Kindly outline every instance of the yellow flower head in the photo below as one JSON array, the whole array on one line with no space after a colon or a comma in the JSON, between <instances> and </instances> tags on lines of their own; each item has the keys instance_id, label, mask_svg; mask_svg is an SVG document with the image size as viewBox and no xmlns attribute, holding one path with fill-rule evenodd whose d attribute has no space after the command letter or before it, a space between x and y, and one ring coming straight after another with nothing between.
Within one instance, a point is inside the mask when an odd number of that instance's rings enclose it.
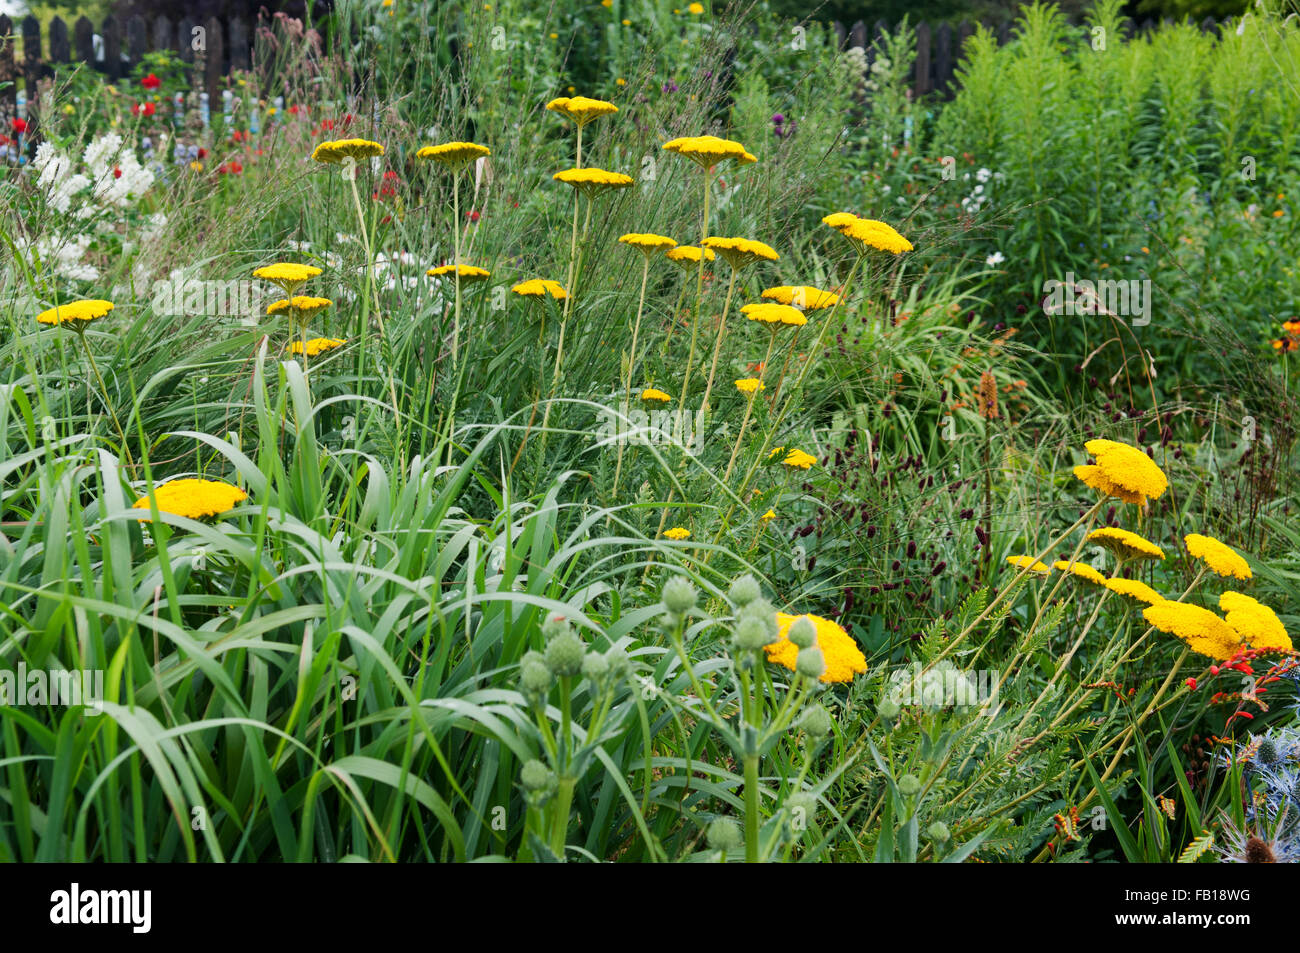
<instances>
[{"instance_id":1,"label":"yellow flower head","mask_svg":"<svg viewBox=\"0 0 1300 953\"><path fill-rule=\"evenodd\" d=\"M318 276L322 273L320 268L314 266L284 262L259 267L253 271L253 276L276 284L289 296L293 295L297 288L311 278Z\"/></svg>"},{"instance_id":2,"label":"yellow flower head","mask_svg":"<svg viewBox=\"0 0 1300 953\"><path fill-rule=\"evenodd\" d=\"M1093 584L1099 586L1104 586L1107 578L1090 565L1076 562L1070 562L1063 560L1055 561L1052 567L1059 571L1066 572Z\"/></svg>"},{"instance_id":3,"label":"yellow flower head","mask_svg":"<svg viewBox=\"0 0 1300 953\"><path fill-rule=\"evenodd\" d=\"M647 388L641 392L640 399L644 401L649 401L666 402L671 400L671 396L660 390L652 388Z\"/></svg>"},{"instance_id":4,"label":"yellow flower head","mask_svg":"<svg viewBox=\"0 0 1300 953\"><path fill-rule=\"evenodd\" d=\"M287 312L299 322L305 323L316 313L332 306L333 302L329 299L309 296L295 296L291 298L279 300L272 303L267 307L267 314L275 314L283 312Z\"/></svg>"},{"instance_id":5,"label":"yellow flower head","mask_svg":"<svg viewBox=\"0 0 1300 953\"><path fill-rule=\"evenodd\" d=\"M1158 630L1175 635L1197 653L1221 661L1228 661L1243 647L1241 638L1228 623L1211 611L1192 604L1165 600L1143 609L1143 615L1147 622Z\"/></svg>"},{"instance_id":6,"label":"yellow flower head","mask_svg":"<svg viewBox=\"0 0 1300 953\"><path fill-rule=\"evenodd\" d=\"M734 383L738 390L743 394L752 395L765 389L764 383L758 378L737 379Z\"/></svg>"},{"instance_id":7,"label":"yellow flower head","mask_svg":"<svg viewBox=\"0 0 1300 953\"><path fill-rule=\"evenodd\" d=\"M581 127L602 116L618 112L618 107L612 103L583 96L561 97L548 102L545 107L549 111L557 112L565 116Z\"/></svg>"},{"instance_id":8,"label":"yellow flower head","mask_svg":"<svg viewBox=\"0 0 1300 953\"><path fill-rule=\"evenodd\" d=\"M762 515L761 519L765 522L771 521L776 518L777 514L771 508L767 512Z\"/></svg>"},{"instance_id":9,"label":"yellow flower head","mask_svg":"<svg viewBox=\"0 0 1300 953\"><path fill-rule=\"evenodd\" d=\"M1084 444L1087 452L1096 458L1096 465L1075 467L1074 474L1087 485L1104 493L1130 503L1143 503L1148 499L1159 498L1167 489L1168 481L1164 473L1143 451L1128 445L1105 439L1093 439Z\"/></svg>"},{"instance_id":10,"label":"yellow flower head","mask_svg":"<svg viewBox=\"0 0 1300 953\"><path fill-rule=\"evenodd\" d=\"M798 308L804 311L813 311L829 308L839 303L841 299L838 295L809 286L779 286L763 290L761 298Z\"/></svg>"},{"instance_id":11,"label":"yellow flower head","mask_svg":"<svg viewBox=\"0 0 1300 953\"><path fill-rule=\"evenodd\" d=\"M690 159L706 169L728 159L734 159L743 164L748 164L757 160L740 143L709 135L704 136L675 138L664 144L664 149Z\"/></svg>"},{"instance_id":12,"label":"yellow flower head","mask_svg":"<svg viewBox=\"0 0 1300 953\"><path fill-rule=\"evenodd\" d=\"M632 178L624 174L611 172L597 168L590 167L564 170L553 175L553 179L568 184L589 197L605 190L625 188L633 184Z\"/></svg>"},{"instance_id":13,"label":"yellow flower head","mask_svg":"<svg viewBox=\"0 0 1300 953\"><path fill-rule=\"evenodd\" d=\"M338 164L350 159L355 162L384 155L384 147L379 143L359 138L324 141L318 144L311 156L315 161L330 164Z\"/></svg>"},{"instance_id":14,"label":"yellow flower head","mask_svg":"<svg viewBox=\"0 0 1300 953\"><path fill-rule=\"evenodd\" d=\"M700 15L704 13L704 9L703 5L697 2L691 2L687 8L689 13L693 15Z\"/></svg>"},{"instance_id":15,"label":"yellow flower head","mask_svg":"<svg viewBox=\"0 0 1300 953\"><path fill-rule=\"evenodd\" d=\"M568 296L567 292L558 282L542 279L532 279L519 283L511 288L514 293L527 297L542 297L546 295L558 300L562 300Z\"/></svg>"},{"instance_id":16,"label":"yellow flower head","mask_svg":"<svg viewBox=\"0 0 1300 953\"><path fill-rule=\"evenodd\" d=\"M1030 557L1023 555L1011 556L1007 558L1007 562L1012 565L1021 569L1028 568L1030 572L1036 573L1042 575L1046 575L1050 573L1049 567L1045 564L1039 561L1035 561Z\"/></svg>"},{"instance_id":17,"label":"yellow flower head","mask_svg":"<svg viewBox=\"0 0 1300 953\"><path fill-rule=\"evenodd\" d=\"M103 317L114 309L114 303L100 299L85 299L61 305L44 311L37 315L36 319L38 323L55 326L67 324L75 331L81 331L92 321Z\"/></svg>"},{"instance_id":18,"label":"yellow flower head","mask_svg":"<svg viewBox=\"0 0 1300 953\"><path fill-rule=\"evenodd\" d=\"M913 245L891 226L878 220L864 219L845 213L835 213L824 218L823 222L836 229L849 240L859 254L864 254L869 249L876 249L896 255L913 250Z\"/></svg>"},{"instance_id":19,"label":"yellow flower head","mask_svg":"<svg viewBox=\"0 0 1300 953\"><path fill-rule=\"evenodd\" d=\"M817 463L817 458L799 449L790 449L780 462L789 467L807 470ZM769 460L786 451L786 447L775 447L769 455Z\"/></svg>"},{"instance_id":20,"label":"yellow flower head","mask_svg":"<svg viewBox=\"0 0 1300 953\"><path fill-rule=\"evenodd\" d=\"M735 237L707 237L701 244L713 250L737 270L761 260L774 261L779 260L779 255L771 246L759 241Z\"/></svg>"},{"instance_id":21,"label":"yellow flower head","mask_svg":"<svg viewBox=\"0 0 1300 953\"><path fill-rule=\"evenodd\" d=\"M687 529L683 527L674 527L665 531L663 534L666 538L677 541L685 540L691 536L691 532Z\"/></svg>"},{"instance_id":22,"label":"yellow flower head","mask_svg":"<svg viewBox=\"0 0 1300 953\"><path fill-rule=\"evenodd\" d=\"M1227 590L1220 596L1219 605L1225 616L1225 620L1241 639L1257 649L1277 649L1293 652L1294 647L1283 624L1271 608L1246 595Z\"/></svg>"},{"instance_id":23,"label":"yellow flower head","mask_svg":"<svg viewBox=\"0 0 1300 953\"><path fill-rule=\"evenodd\" d=\"M459 169L481 157L490 155L490 151L487 147L471 142L454 141L443 144L423 147L416 153L419 158L434 161L453 169Z\"/></svg>"},{"instance_id":24,"label":"yellow flower head","mask_svg":"<svg viewBox=\"0 0 1300 953\"><path fill-rule=\"evenodd\" d=\"M1252 572L1246 560L1232 548L1214 538L1198 534L1190 534L1184 537L1189 553L1193 558L1201 559L1210 570L1223 577L1233 577L1240 580L1252 579Z\"/></svg>"},{"instance_id":25,"label":"yellow flower head","mask_svg":"<svg viewBox=\"0 0 1300 953\"><path fill-rule=\"evenodd\" d=\"M475 283L485 281L489 278L491 273L487 270L476 266L462 264L458 266L453 264L435 267L427 270L426 275L433 277L441 277L446 275L457 274L459 281L465 283Z\"/></svg>"},{"instance_id":26,"label":"yellow flower head","mask_svg":"<svg viewBox=\"0 0 1300 953\"><path fill-rule=\"evenodd\" d=\"M693 265L699 265L702 255L705 261L713 261L716 257L714 252L707 248L702 249L695 246L678 246L667 253L666 258L685 269Z\"/></svg>"},{"instance_id":27,"label":"yellow flower head","mask_svg":"<svg viewBox=\"0 0 1300 953\"><path fill-rule=\"evenodd\" d=\"M1163 596L1146 584L1137 580L1116 577L1112 577L1105 580L1106 588L1120 595L1148 605L1152 605L1165 601Z\"/></svg>"},{"instance_id":28,"label":"yellow flower head","mask_svg":"<svg viewBox=\"0 0 1300 953\"><path fill-rule=\"evenodd\" d=\"M793 306L771 302L744 305L740 311L750 320L775 325L802 326L807 324L807 319L804 313Z\"/></svg>"},{"instance_id":29,"label":"yellow flower head","mask_svg":"<svg viewBox=\"0 0 1300 953\"><path fill-rule=\"evenodd\" d=\"M306 353L308 357L314 357L318 355L340 347L346 343L346 339L338 339L318 337L305 341L294 341L287 348L291 353L298 354Z\"/></svg>"},{"instance_id":30,"label":"yellow flower head","mask_svg":"<svg viewBox=\"0 0 1300 953\"><path fill-rule=\"evenodd\" d=\"M649 256L666 249L672 249L678 244L674 239L653 233L628 233L621 236L618 241L635 248Z\"/></svg>"},{"instance_id":31,"label":"yellow flower head","mask_svg":"<svg viewBox=\"0 0 1300 953\"><path fill-rule=\"evenodd\" d=\"M1113 553L1121 560L1165 559L1165 554L1160 547L1137 534L1120 528L1107 527L1095 530L1088 534L1087 539L1098 543Z\"/></svg>"},{"instance_id":32,"label":"yellow flower head","mask_svg":"<svg viewBox=\"0 0 1300 953\"><path fill-rule=\"evenodd\" d=\"M807 613L804 617L812 622L816 631L816 645L821 650L825 663L825 670L819 680L825 683L838 683L851 682L855 675L865 673L867 669L866 659L853 638L837 622ZM800 616L776 613L779 636L777 641L766 646L765 651L768 661L795 671L799 649L788 638L790 627Z\"/></svg>"},{"instance_id":33,"label":"yellow flower head","mask_svg":"<svg viewBox=\"0 0 1300 953\"><path fill-rule=\"evenodd\" d=\"M155 487L154 492L158 510L197 520L218 515L225 512L249 497L244 490L221 481L188 478L174 480ZM147 495L135 501L132 508L148 510L151 506Z\"/></svg>"}]
</instances>

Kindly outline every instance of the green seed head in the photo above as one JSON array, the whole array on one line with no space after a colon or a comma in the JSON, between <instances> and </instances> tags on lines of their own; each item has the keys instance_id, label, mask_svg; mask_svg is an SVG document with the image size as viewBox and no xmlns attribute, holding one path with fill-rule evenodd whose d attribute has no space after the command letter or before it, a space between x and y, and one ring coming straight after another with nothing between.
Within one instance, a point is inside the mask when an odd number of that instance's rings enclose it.
<instances>
[{"instance_id":1,"label":"green seed head","mask_svg":"<svg viewBox=\"0 0 1300 953\"><path fill-rule=\"evenodd\" d=\"M950 838L950 832L948 826L941 821L936 821L927 827L927 835L929 839L937 843L946 843Z\"/></svg>"},{"instance_id":2,"label":"green seed head","mask_svg":"<svg viewBox=\"0 0 1300 953\"><path fill-rule=\"evenodd\" d=\"M605 658L608 664L609 673L611 678L618 680L626 678L631 670L631 661L625 649L616 646L610 648L605 654Z\"/></svg>"},{"instance_id":3,"label":"green seed head","mask_svg":"<svg viewBox=\"0 0 1300 953\"><path fill-rule=\"evenodd\" d=\"M737 624L734 637L737 650L744 652L756 652L762 649L764 645L768 644L768 630L760 620L751 616L743 618Z\"/></svg>"},{"instance_id":4,"label":"green seed head","mask_svg":"<svg viewBox=\"0 0 1300 953\"><path fill-rule=\"evenodd\" d=\"M608 659L603 655L592 652L585 655L582 664L582 675L598 686L603 684L609 675L610 668Z\"/></svg>"},{"instance_id":5,"label":"green seed head","mask_svg":"<svg viewBox=\"0 0 1300 953\"><path fill-rule=\"evenodd\" d=\"M696 605L697 595L695 588L689 580L681 576L674 576L664 586L662 592L662 601L669 613L680 616L686 613Z\"/></svg>"},{"instance_id":6,"label":"green seed head","mask_svg":"<svg viewBox=\"0 0 1300 953\"><path fill-rule=\"evenodd\" d=\"M746 574L737 578L729 588L728 595L731 602L738 607L743 607L762 597L759 584L752 574Z\"/></svg>"},{"instance_id":7,"label":"green seed head","mask_svg":"<svg viewBox=\"0 0 1300 953\"><path fill-rule=\"evenodd\" d=\"M788 632L789 641L799 648L804 649L811 647L816 643L816 631L815 624L805 616L800 616L791 625Z\"/></svg>"},{"instance_id":8,"label":"green seed head","mask_svg":"<svg viewBox=\"0 0 1300 953\"><path fill-rule=\"evenodd\" d=\"M911 797L919 793L922 787L920 779L913 774L905 774L898 782L898 789L904 796Z\"/></svg>"},{"instance_id":9,"label":"green seed head","mask_svg":"<svg viewBox=\"0 0 1300 953\"><path fill-rule=\"evenodd\" d=\"M520 687L523 694L532 696L543 695L550 691L553 681L551 671L547 665L541 661L540 657L533 659L526 659L521 666L520 679Z\"/></svg>"},{"instance_id":10,"label":"green seed head","mask_svg":"<svg viewBox=\"0 0 1300 953\"><path fill-rule=\"evenodd\" d=\"M570 631L570 623L566 618L556 615L550 615L542 625L542 632L545 639L548 643L558 635L565 633Z\"/></svg>"},{"instance_id":11,"label":"green seed head","mask_svg":"<svg viewBox=\"0 0 1300 953\"><path fill-rule=\"evenodd\" d=\"M796 672L812 680L818 680L825 671L825 663L823 654L820 648L814 646L809 648L802 648L798 653L796 661Z\"/></svg>"},{"instance_id":12,"label":"green seed head","mask_svg":"<svg viewBox=\"0 0 1300 953\"><path fill-rule=\"evenodd\" d=\"M1272 764L1280 760L1279 752L1276 744L1271 737L1265 736L1260 741L1257 750L1256 758L1259 763L1266 764Z\"/></svg>"},{"instance_id":13,"label":"green seed head","mask_svg":"<svg viewBox=\"0 0 1300 953\"><path fill-rule=\"evenodd\" d=\"M525 790L531 793L549 792L554 790L557 785L557 780L555 775L545 763L536 759L531 759L522 766L520 777L521 783Z\"/></svg>"},{"instance_id":14,"label":"green seed head","mask_svg":"<svg viewBox=\"0 0 1300 953\"><path fill-rule=\"evenodd\" d=\"M708 825L706 832L706 840L711 848L726 851L737 851L743 847L743 836L739 825L729 818L717 818Z\"/></svg>"},{"instance_id":15,"label":"green seed head","mask_svg":"<svg viewBox=\"0 0 1300 953\"><path fill-rule=\"evenodd\" d=\"M879 716L887 720L891 720L897 717L901 711L901 707L899 703L892 699L886 698L879 703L877 709Z\"/></svg>"},{"instance_id":16,"label":"green seed head","mask_svg":"<svg viewBox=\"0 0 1300 953\"><path fill-rule=\"evenodd\" d=\"M586 645L579 636L570 631L556 635L546 647L545 656L546 667L557 677L576 676L581 672L586 652Z\"/></svg>"},{"instance_id":17,"label":"green seed head","mask_svg":"<svg viewBox=\"0 0 1300 953\"><path fill-rule=\"evenodd\" d=\"M806 708L799 721L799 725L813 741L817 741L829 734L832 729L832 720L826 709L820 704L814 704Z\"/></svg>"}]
</instances>

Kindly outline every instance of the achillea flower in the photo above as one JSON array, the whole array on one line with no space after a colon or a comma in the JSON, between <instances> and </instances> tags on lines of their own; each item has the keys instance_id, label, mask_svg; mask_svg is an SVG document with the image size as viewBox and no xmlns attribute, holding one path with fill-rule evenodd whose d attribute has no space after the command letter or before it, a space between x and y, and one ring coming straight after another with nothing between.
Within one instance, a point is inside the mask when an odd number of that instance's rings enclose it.
<instances>
[{"instance_id":1,"label":"achillea flower","mask_svg":"<svg viewBox=\"0 0 1300 953\"><path fill-rule=\"evenodd\" d=\"M491 154L487 147L471 142L454 141L434 146L420 148L416 154L418 158L434 161L454 170L461 169L480 158Z\"/></svg>"},{"instance_id":2,"label":"achillea flower","mask_svg":"<svg viewBox=\"0 0 1300 953\"><path fill-rule=\"evenodd\" d=\"M244 490L221 481L186 478L171 481L155 487L154 494L159 511L197 520L220 515L249 497ZM133 504L133 508L149 510L151 504L146 494Z\"/></svg>"},{"instance_id":3,"label":"achillea flower","mask_svg":"<svg viewBox=\"0 0 1300 953\"><path fill-rule=\"evenodd\" d=\"M675 138L664 144L664 149L690 159L706 169L728 159L735 159L742 164L754 163L757 159L738 142L708 135L704 136Z\"/></svg>"},{"instance_id":4,"label":"achillea flower","mask_svg":"<svg viewBox=\"0 0 1300 953\"><path fill-rule=\"evenodd\" d=\"M818 680L824 683L842 683L851 682L855 675L867 672L866 659L855 641L844 628L833 621L811 614L802 616L812 622L816 630L816 645L821 651L826 668ZM779 636L777 641L764 647L768 661L795 672L799 648L787 638L790 627L800 616L776 613Z\"/></svg>"},{"instance_id":5,"label":"achillea flower","mask_svg":"<svg viewBox=\"0 0 1300 953\"><path fill-rule=\"evenodd\" d=\"M466 283L475 283L485 281L489 278L491 273L487 270L480 267L463 264L459 266L451 264L428 269L425 274L432 277L441 277L447 275L457 274L459 281Z\"/></svg>"},{"instance_id":6,"label":"achillea flower","mask_svg":"<svg viewBox=\"0 0 1300 953\"><path fill-rule=\"evenodd\" d=\"M338 339L319 337L305 341L293 341L286 349L295 354L301 354L305 352L308 357L313 357L342 346L346 343L346 339Z\"/></svg>"},{"instance_id":7,"label":"achillea flower","mask_svg":"<svg viewBox=\"0 0 1300 953\"><path fill-rule=\"evenodd\" d=\"M561 97L548 102L545 107L549 111L557 112L573 121L580 127L602 116L618 112L618 107L612 103L583 96Z\"/></svg>"},{"instance_id":8,"label":"achillea flower","mask_svg":"<svg viewBox=\"0 0 1300 953\"><path fill-rule=\"evenodd\" d=\"M1165 554L1160 547L1137 534L1120 528L1107 527L1092 531L1086 538L1091 541L1095 541L1113 553L1121 560L1165 559Z\"/></svg>"},{"instance_id":9,"label":"achillea flower","mask_svg":"<svg viewBox=\"0 0 1300 953\"><path fill-rule=\"evenodd\" d=\"M1143 609L1143 615L1147 622L1159 630L1176 636L1196 653L1221 661L1229 661L1242 646L1242 639L1229 624L1213 612L1192 604L1165 600Z\"/></svg>"},{"instance_id":10,"label":"achillea flower","mask_svg":"<svg viewBox=\"0 0 1300 953\"><path fill-rule=\"evenodd\" d=\"M37 315L36 319L38 323L55 326L68 325L72 330L80 332L91 322L105 316L114 309L114 303L100 299L85 299L61 305L44 311Z\"/></svg>"},{"instance_id":11,"label":"achillea flower","mask_svg":"<svg viewBox=\"0 0 1300 953\"><path fill-rule=\"evenodd\" d=\"M713 261L716 257L714 252L707 248L702 249L695 246L679 246L670 250L666 256L669 260L685 269L700 263L702 255L705 261Z\"/></svg>"},{"instance_id":12,"label":"achillea flower","mask_svg":"<svg viewBox=\"0 0 1300 953\"><path fill-rule=\"evenodd\" d=\"M563 170L553 175L553 179L568 184L589 197L606 190L612 189L627 188L633 184L633 179L625 174L612 172L592 167Z\"/></svg>"},{"instance_id":13,"label":"achillea flower","mask_svg":"<svg viewBox=\"0 0 1300 953\"><path fill-rule=\"evenodd\" d=\"M267 308L267 314L275 314L283 312L287 312L297 321L302 324L306 324L314 314L332 306L333 302L329 299L309 296L295 296L289 299L284 299L273 302Z\"/></svg>"},{"instance_id":14,"label":"achillea flower","mask_svg":"<svg viewBox=\"0 0 1300 953\"><path fill-rule=\"evenodd\" d=\"M683 527L674 527L665 531L663 534L666 538L677 541L685 540L691 536L691 532L687 529Z\"/></svg>"},{"instance_id":15,"label":"achillea flower","mask_svg":"<svg viewBox=\"0 0 1300 953\"><path fill-rule=\"evenodd\" d=\"M740 269L761 260L774 261L779 259L778 253L770 246L762 242L736 237L708 237L703 240L702 245L712 249L731 265L733 269Z\"/></svg>"},{"instance_id":16,"label":"achillea flower","mask_svg":"<svg viewBox=\"0 0 1300 953\"><path fill-rule=\"evenodd\" d=\"M674 239L653 233L628 233L621 236L618 241L637 249L648 256L662 250L674 248L677 244Z\"/></svg>"},{"instance_id":17,"label":"achillea flower","mask_svg":"<svg viewBox=\"0 0 1300 953\"><path fill-rule=\"evenodd\" d=\"M1062 559L1053 563L1053 568L1059 571L1067 572L1092 584L1105 587L1106 577L1090 565L1076 562L1069 562Z\"/></svg>"},{"instance_id":18,"label":"achillea flower","mask_svg":"<svg viewBox=\"0 0 1300 953\"><path fill-rule=\"evenodd\" d=\"M339 164L349 160L355 162L384 155L384 147L379 143L359 138L323 141L313 151L312 160L329 164Z\"/></svg>"},{"instance_id":19,"label":"achillea flower","mask_svg":"<svg viewBox=\"0 0 1300 953\"><path fill-rule=\"evenodd\" d=\"M758 377L735 380L735 385L740 392L748 395L752 395L765 389L765 385Z\"/></svg>"},{"instance_id":20,"label":"achillea flower","mask_svg":"<svg viewBox=\"0 0 1300 953\"><path fill-rule=\"evenodd\" d=\"M542 297L546 295L558 300L562 300L568 296L567 292L558 282L542 279L531 279L513 286L511 290L518 295L529 297Z\"/></svg>"},{"instance_id":21,"label":"achillea flower","mask_svg":"<svg viewBox=\"0 0 1300 953\"><path fill-rule=\"evenodd\" d=\"M1190 534L1184 537L1189 553L1193 558L1201 559L1210 570L1223 577L1233 577L1240 580L1252 579L1252 572L1246 560L1233 549L1215 538L1197 534Z\"/></svg>"},{"instance_id":22,"label":"achillea flower","mask_svg":"<svg viewBox=\"0 0 1300 953\"><path fill-rule=\"evenodd\" d=\"M762 515L761 520L767 522L776 518L777 514L771 508L767 512Z\"/></svg>"},{"instance_id":23,"label":"achillea flower","mask_svg":"<svg viewBox=\"0 0 1300 953\"><path fill-rule=\"evenodd\" d=\"M1074 473L1078 478L1091 487L1125 502L1142 504L1148 499L1159 498L1167 489L1168 481L1161 469L1142 451L1132 446L1104 439L1096 439L1086 442L1085 449L1098 460L1096 465L1074 467Z\"/></svg>"},{"instance_id":24,"label":"achillea flower","mask_svg":"<svg viewBox=\"0 0 1300 953\"><path fill-rule=\"evenodd\" d=\"M839 295L809 286L778 286L764 290L761 294L762 298L798 308L804 311L813 311L833 307L841 301Z\"/></svg>"},{"instance_id":25,"label":"achillea flower","mask_svg":"<svg viewBox=\"0 0 1300 953\"><path fill-rule=\"evenodd\" d=\"M1164 597L1149 586L1137 580L1116 577L1112 577L1105 580L1106 588L1120 595L1148 605L1152 605L1165 601Z\"/></svg>"},{"instance_id":26,"label":"achillea flower","mask_svg":"<svg viewBox=\"0 0 1300 953\"><path fill-rule=\"evenodd\" d=\"M1226 591L1220 596L1219 605L1225 616L1225 620L1241 639L1256 649L1280 649L1293 652L1294 647L1285 627L1272 609L1249 596L1231 591Z\"/></svg>"},{"instance_id":27,"label":"achillea flower","mask_svg":"<svg viewBox=\"0 0 1300 953\"><path fill-rule=\"evenodd\" d=\"M1050 570L1048 566L1042 562L1033 560L1032 558L1024 555L1013 556L1007 557L1007 562L1012 565L1018 568L1028 568L1031 572L1043 575L1049 574Z\"/></svg>"},{"instance_id":28,"label":"achillea flower","mask_svg":"<svg viewBox=\"0 0 1300 953\"><path fill-rule=\"evenodd\" d=\"M876 249L896 255L913 250L913 245L890 225L881 221L861 218L847 213L835 213L824 218L823 222L834 228L847 238L860 254L864 254L867 249Z\"/></svg>"},{"instance_id":29,"label":"achillea flower","mask_svg":"<svg viewBox=\"0 0 1300 953\"><path fill-rule=\"evenodd\" d=\"M740 310L742 314L750 320L770 324L780 324L790 326L802 326L807 324L806 314L793 306L771 302L764 302L744 305Z\"/></svg>"},{"instance_id":30,"label":"achillea flower","mask_svg":"<svg viewBox=\"0 0 1300 953\"><path fill-rule=\"evenodd\" d=\"M286 295L291 297L297 289L309 279L318 276L322 273L321 269L314 266L284 262L259 267L253 271L253 276L273 283L280 287Z\"/></svg>"},{"instance_id":31,"label":"achillea flower","mask_svg":"<svg viewBox=\"0 0 1300 953\"><path fill-rule=\"evenodd\" d=\"M817 463L817 458L799 449L790 449L782 460L781 464L794 468L806 470ZM786 447L775 447L769 455L770 459L785 451Z\"/></svg>"},{"instance_id":32,"label":"achillea flower","mask_svg":"<svg viewBox=\"0 0 1300 953\"><path fill-rule=\"evenodd\" d=\"M671 396L660 390L652 388L647 388L641 392L640 399L644 401L648 401L667 402L671 400Z\"/></svg>"}]
</instances>

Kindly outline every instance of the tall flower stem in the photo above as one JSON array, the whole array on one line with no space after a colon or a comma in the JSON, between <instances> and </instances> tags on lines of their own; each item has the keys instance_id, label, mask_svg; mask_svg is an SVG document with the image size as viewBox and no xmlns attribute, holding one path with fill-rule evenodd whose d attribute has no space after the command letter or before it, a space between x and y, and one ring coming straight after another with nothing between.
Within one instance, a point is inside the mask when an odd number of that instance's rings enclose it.
<instances>
[{"instance_id":1,"label":"tall flower stem","mask_svg":"<svg viewBox=\"0 0 1300 953\"><path fill-rule=\"evenodd\" d=\"M129 448L125 434L111 402L103 379L88 343L83 329L77 332L86 355L90 366L104 399L104 404L122 442L122 451L128 466L134 468L134 463ZM88 397L88 419L90 414Z\"/></svg>"},{"instance_id":2,"label":"tall flower stem","mask_svg":"<svg viewBox=\"0 0 1300 953\"><path fill-rule=\"evenodd\" d=\"M722 313L719 324L711 366L701 406L707 411L709 398L716 371L722 343L725 333L726 325L737 276L737 270L733 267L731 273Z\"/></svg>"},{"instance_id":3,"label":"tall flower stem","mask_svg":"<svg viewBox=\"0 0 1300 953\"><path fill-rule=\"evenodd\" d=\"M375 318L379 328L381 344L386 350L387 344L386 331L381 312L377 287L374 281L374 256L370 231L367 225L356 182L357 169L356 164L344 168L345 178L348 180L363 242L366 258L367 299L373 303L375 310ZM398 403L391 361L389 361L388 371L388 381L395 422L400 431L402 420ZM364 346L365 330L363 326L361 337L362 359L364 362ZM401 454L404 460L405 453L404 448Z\"/></svg>"},{"instance_id":4,"label":"tall flower stem","mask_svg":"<svg viewBox=\"0 0 1300 953\"><path fill-rule=\"evenodd\" d=\"M463 370L459 357L459 337L462 303L461 274L461 223L459 207L459 184L461 171L458 166L453 172L453 225L454 247L454 305L452 351L452 363L453 387L448 417L447 440L447 460L450 465L453 453L453 439L456 427L455 420L458 400L463 380Z\"/></svg>"},{"instance_id":5,"label":"tall flower stem","mask_svg":"<svg viewBox=\"0 0 1300 953\"><path fill-rule=\"evenodd\" d=\"M639 327L642 318L650 261L649 255L643 255L644 261L643 270L637 314L635 321L627 374L623 390L623 402L630 399L633 377L638 357L637 346ZM613 495L617 497L621 473L621 467L624 450L624 441L621 436L618 441L617 461L613 485Z\"/></svg>"},{"instance_id":6,"label":"tall flower stem","mask_svg":"<svg viewBox=\"0 0 1300 953\"><path fill-rule=\"evenodd\" d=\"M681 398L681 408L685 407L690 383L698 337L699 316L703 291L703 272L706 250L703 242L708 236L708 227L710 212L711 179L710 170L705 168L700 248L700 258L697 269L696 299L693 307L691 340L686 368L683 378L683 386Z\"/></svg>"},{"instance_id":7,"label":"tall flower stem","mask_svg":"<svg viewBox=\"0 0 1300 953\"><path fill-rule=\"evenodd\" d=\"M787 352L778 378L776 388L772 400L772 404L774 407L780 399L782 388L792 355L797 351L797 343L802 327L796 327L791 343Z\"/></svg>"}]
</instances>

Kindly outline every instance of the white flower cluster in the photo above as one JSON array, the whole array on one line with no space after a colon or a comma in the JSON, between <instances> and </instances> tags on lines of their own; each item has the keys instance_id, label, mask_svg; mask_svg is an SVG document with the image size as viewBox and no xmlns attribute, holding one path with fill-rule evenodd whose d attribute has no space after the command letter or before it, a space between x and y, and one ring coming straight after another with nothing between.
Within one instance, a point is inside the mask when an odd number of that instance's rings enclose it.
<instances>
[{"instance_id":1,"label":"white flower cluster","mask_svg":"<svg viewBox=\"0 0 1300 953\"><path fill-rule=\"evenodd\" d=\"M990 201L990 190L985 188L991 183L999 183L1005 178L1003 173L995 173L986 168L981 168L975 172L975 184L970 194L961 200L962 209L970 214L977 214L984 205ZM964 173L963 179L968 181L972 178L971 173Z\"/></svg>"},{"instance_id":2,"label":"white flower cluster","mask_svg":"<svg viewBox=\"0 0 1300 953\"><path fill-rule=\"evenodd\" d=\"M81 219L93 217L105 208L124 208L145 194L155 181L154 173L139 163L133 149L125 148L121 135L109 133L92 140L86 147L81 158L80 168L74 170L73 158L62 153L49 141L40 142L31 168L38 174L37 184L44 192L49 206L62 214L73 211L74 199L78 203L74 215Z\"/></svg>"}]
</instances>

